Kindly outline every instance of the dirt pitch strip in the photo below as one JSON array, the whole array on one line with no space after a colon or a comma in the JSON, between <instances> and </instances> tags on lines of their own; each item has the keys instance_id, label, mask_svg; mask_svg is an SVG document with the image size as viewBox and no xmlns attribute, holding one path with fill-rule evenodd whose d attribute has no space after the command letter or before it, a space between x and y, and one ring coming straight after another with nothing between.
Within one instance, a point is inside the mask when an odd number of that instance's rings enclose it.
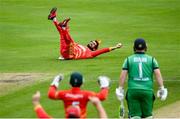
<instances>
[{"instance_id":1,"label":"dirt pitch strip","mask_svg":"<svg viewBox=\"0 0 180 119\"><path fill-rule=\"evenodd\" d=\"M28 85L42 81L46 81L43 79L48 79L53 77L52 75L43 73L0 73L0 93L1 91L0 95L4 95L10 93L8 92L14 91L18 89L22 88Z\"/></svg>"},{"instance_id":2,"label":"dirt pitch strip","mask_svg":"<svg viewBox=\"0 0 180 119\"><path fill-rule=\"evenodd\" d=\"M174 103L166 106L158 109L159 110L155 110L154 117L157 118L176 118L180 119L180 101L178 101Z\"/></svg>"}]
</instances>

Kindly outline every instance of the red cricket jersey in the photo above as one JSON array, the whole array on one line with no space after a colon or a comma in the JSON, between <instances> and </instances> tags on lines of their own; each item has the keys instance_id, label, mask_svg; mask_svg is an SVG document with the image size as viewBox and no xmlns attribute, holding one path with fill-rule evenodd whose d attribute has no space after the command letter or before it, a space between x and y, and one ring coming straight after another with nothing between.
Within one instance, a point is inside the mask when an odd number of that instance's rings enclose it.
<instances>
[{"instance_id":1,"label":"red cricket jersey","mask_svg":"<svg viewBox=\"0 0 180 119\"><path fill-rule=\"evenodd\" d=\"M91 58L95 57L99 55L110 51L110 48L104 48L99 50L93 51L92 51L87 47L84 46L77 43L72 43L71 47L70 48L70 54L72 59L84 59Z\"/></svg>"},{"instance_id":2,"label":"red cricket jersey","mask_svg":"<svg viewBox=\"0 0 180 119\"><path fill-rule=\"evenodd\" d=\"M99 50L93 51L92 51L87 47L74 42L73 37L72 39L69 33L69 29L64 29L59 26L57 21L55 21L53 22L57 29L60 35L60 52L62 56L66 59L84 59L91 58L95 57L99 55L110 51L110 48L104 48Z\"/></svg>"},{"instance_id":3,"label":"red cricket jersey","mask_svg":"<svg viewBox=\"0 0 180 119\"><path fill-rule=\"evenodd\" d=\"M101 100L105 100L107 98L108 94L108 88L102 88L100 92L98 93L97 93L90 91L82 90L78 87L71 87L73 88L69 90L55 91L57 90L55 86L51 86L49 89L48 96L49 98L54 99L58 99L63 101L64 102L64 106L66 114L66 118L67 117L67 113L66 111L68 107L74 105L78 105L80 107L81 111L81 118L86 118L86 110L87 104L89 100L89 97L92 96L96 96Z\"/></svg>"}]
</instances>

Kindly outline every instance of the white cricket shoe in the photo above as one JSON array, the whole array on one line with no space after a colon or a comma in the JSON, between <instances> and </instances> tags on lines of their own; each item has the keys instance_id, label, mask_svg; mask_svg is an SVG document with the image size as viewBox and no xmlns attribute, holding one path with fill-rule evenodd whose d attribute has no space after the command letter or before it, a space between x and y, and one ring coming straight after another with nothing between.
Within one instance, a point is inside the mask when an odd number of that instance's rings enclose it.
<instances>
[{"instance_id":1,"label":"white cricket shoe","mask_svg":"<svg viewBox=\"0 0 180 119\"><path fill-rule=\"evenodd\" d=\"M66 59L61 56L57 59L61 60L65 60Z\"/></svg>"}]
</instances>

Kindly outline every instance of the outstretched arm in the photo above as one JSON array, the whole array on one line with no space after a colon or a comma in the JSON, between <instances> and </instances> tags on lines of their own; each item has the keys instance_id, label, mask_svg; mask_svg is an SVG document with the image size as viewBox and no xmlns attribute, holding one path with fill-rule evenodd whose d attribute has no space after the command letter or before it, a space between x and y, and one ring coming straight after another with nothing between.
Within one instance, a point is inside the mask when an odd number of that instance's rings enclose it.
<instances>
[{"instance_id":1,"label":"outstretched arm","mask_svg":"<svg viewBox=\"0 0 180 119\"><path fill-rule=\"evenodd\" d=\"M93 53L91 53L93 57L95 57L102 54L112 51L111 50L110 48L104 48L99 50L93 51L91 52Z\"/></svg>"},{"instance_id":2,"label":"outstretched arm","mask_svg":"<svg viewBox=\"0 0 180 119\"><path fill-rule=\"evenodd\" d=\"M89 100L93 103L97 110L99 115L99 118L103 119L107 119L107 115L100 101L97 97L89 97Z\"/></svg>"},{"instance_id":3,"label":"outstretched arm","mask_svg":"<svg viewBox=\"0 0 180 119\"><path fill-rule=\"evenodd\" d=\"M123 44L119 43L117 45L112 47L106 48L105 48L98 50L92 52L92 56L95 57L104 53L110 52L111 51L122 47L122 45Z\"/></svg>"},{"instance_id":4,"label":"outstretched arm","mask_svg":"<svg viewBox=\"0 0 180 119\"><path fill-rule=\"evenodd\" d=\"M110 82L110 78L106 76L99 76L98 78L98 82L100 86L101 90L98 94L97 92L97 95L96 95L99 99L103 101L104 100L106 99L108 95Z\"/></svg>"},{"instance_id":5,"label":"outstretched arm","mask_svg":"<svg viewBox=\"0 0 180 119\"><path fill-rule=\"evenodd\" d=\"M32 102L34 106L34 111L35 111L38 118L44 118L51 119L51 116L48 115L43 108L40 103L40 92L38 91L33 95L32 100Z\"/></svg>"},{"instance_id":6,"label":"outstretched arm","mask_svg":"<svg viewBox=\"0 0 180 119\"><path fill-rule=\"evenodd\" d=\"M95 95L102 101L104 100L108 97L109 89L108 88L101 88L100 92Z\"/></svg>"},{"instance_id":7,"label":"outstretched arm","mask_svg":"<svg viewBox=\"0 0 180 119\"><path fill-rule=\"evenodd\" d=\"M48 92L48 97L51 99L55 99L53 100L57 99L57 88L54 86L50 86Z\"/></svg>"},{"instance_id":8,"label":"outstretched arm","mask_svg":"<svg viewBox=\"0 0 180 119\"><path fill-rule=\"evenodd\" d=\"M52 82L50 87L49 88L48 93L48 97L51 99L58 99L56 98L60 99L61 97L60 98L61 95L59 94L63 94L61 92L63 91L57 91L58 85L59 87L59 83L62 79L63 81L63 75L61 74L56 76L55 75L53 82Z\"/></svg>"},{"instance_id":9,"label":"outstretched arm","mask_svg":"<svg viewBox=\"0 0 180 119\"><path fill-rule=\"evenodd\" d=\"M119 42L116 46L110 47L110 50L114 50L122 47L123 45L120 43Z\"/></svg>"}]
</instances>

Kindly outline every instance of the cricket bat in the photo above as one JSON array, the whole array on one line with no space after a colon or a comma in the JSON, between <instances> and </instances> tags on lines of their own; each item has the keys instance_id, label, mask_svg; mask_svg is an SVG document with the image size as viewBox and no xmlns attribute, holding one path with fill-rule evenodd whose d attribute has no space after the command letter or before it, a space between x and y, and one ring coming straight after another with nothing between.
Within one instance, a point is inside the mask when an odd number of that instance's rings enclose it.
<instances>
[{"instance_id":1,"label":"cricket bat","mask_svg":"<svg viewBox=\"0 0 180 119\"><path fill-rule=\"evenodd\" d=\"M119 109L119 116L120 118L124 118L125 116L125 109L123 100L122 99Z\"/></svg>"}]
</instances>

